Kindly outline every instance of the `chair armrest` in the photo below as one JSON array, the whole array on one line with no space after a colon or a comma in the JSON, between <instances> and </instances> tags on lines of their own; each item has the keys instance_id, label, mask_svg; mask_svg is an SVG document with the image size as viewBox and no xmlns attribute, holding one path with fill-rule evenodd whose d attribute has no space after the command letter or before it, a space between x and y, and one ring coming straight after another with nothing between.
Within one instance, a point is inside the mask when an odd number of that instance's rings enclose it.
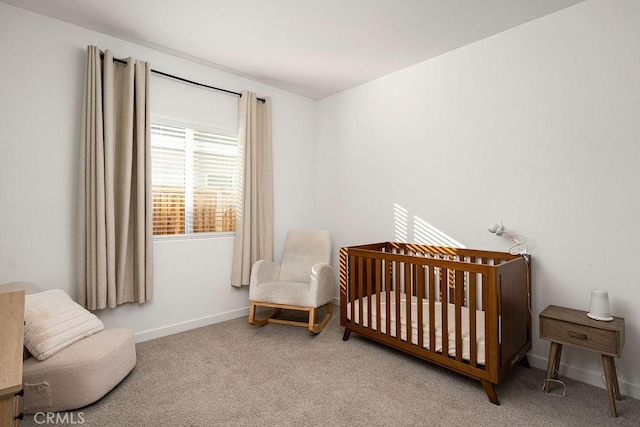
<instances>
[{"instance_id":1,"label":"chair armrest","mask_svg":"<svg viewBox=\"0 0 640 427\"><path fill-rule=\"evenodd\" d=\"M278 281L280 269L280 265L271 261L263 260L258 260L253 266L251 270L250 283L250 292L249 299L253 301L252 294L254 293L251 291L261 283L272 282Z\"/></svg>"},{"instance_id":2,"label":"chair armrest","mask_svg":"<svg viewBox=\"0 0 640 427\"><path fill-rule=\"evenodd\" d=\"M336 279L334 269L329 264L321 263L317 263L312 268L309 293L310 303L311 306L318 307L332 301L334 297Z\"/></svg>"}]
</instances>

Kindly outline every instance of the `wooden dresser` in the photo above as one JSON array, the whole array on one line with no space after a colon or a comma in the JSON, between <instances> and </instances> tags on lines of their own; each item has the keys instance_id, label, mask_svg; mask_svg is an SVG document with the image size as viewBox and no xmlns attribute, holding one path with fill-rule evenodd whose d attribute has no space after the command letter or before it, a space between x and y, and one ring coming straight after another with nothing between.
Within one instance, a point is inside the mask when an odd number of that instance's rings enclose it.
<instances>
[{"instance_id":1,"label":"wooden dresser","mask_svg":"<svg viewBox=\"0 0 640 427\"><path fill-rule=\"evenodd\" d=\"M18 395L22 389L22 377L24 321L25 291L0 293L0 427L17 427L20 421L16 418L20 412L20 399Z\"/></svg>"}]
</instances>

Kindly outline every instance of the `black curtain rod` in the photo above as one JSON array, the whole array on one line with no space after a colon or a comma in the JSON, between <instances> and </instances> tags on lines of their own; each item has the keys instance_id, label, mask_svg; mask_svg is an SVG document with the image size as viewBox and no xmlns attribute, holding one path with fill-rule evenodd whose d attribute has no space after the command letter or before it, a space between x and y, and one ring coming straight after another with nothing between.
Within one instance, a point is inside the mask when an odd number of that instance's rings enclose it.
<instances>
[{"instance_id":1,"label":"black curtain rod","mask_svg":"<svg viewBox=\"0 0 640 427\"><path fill-rule=\"evenodd\" d=\"M241 93L204 84L166 73L153 69L149 70L155 74L170 78L197 86L206 88L227 93L236 95L242 97ZM127 65L128 63L124 60L116 58L113 58L114 61ZM265 99L261 98L256 98L263 103L265 102ZM101 58L104 59L104 53L100 53Z\"/></svg>"}]
</instances>

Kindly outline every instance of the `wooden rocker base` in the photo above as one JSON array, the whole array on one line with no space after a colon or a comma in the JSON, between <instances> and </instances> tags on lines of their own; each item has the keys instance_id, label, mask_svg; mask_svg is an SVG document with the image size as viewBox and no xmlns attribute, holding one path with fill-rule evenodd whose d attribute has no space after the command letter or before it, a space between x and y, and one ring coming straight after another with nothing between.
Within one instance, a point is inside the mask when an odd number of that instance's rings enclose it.
<instances>
[{"instance_id":1,"label":"wooden rocker base","mask_svg":"<svg viewBox=\"0 0 640 427\"><path fill-rule=\"evenodd\" d=\"M271 303L254 301L250 301L249 323L258 326L262 326L268 323L272 323L295 326L307 327L310 332L317 334L321 332L328 323L332 315L332 304L328 303L323 306L317 308L313 307L305 307ZM307 311L309 318L308 322L304 322L280 319L277 318L283 309L301 311ZM277 309L270 315L260 319L256 318L256 306L263 306ZM316 310L326 306L326 315L319 323L315 323L315 318Z\"/></svg>"}]
</instances>

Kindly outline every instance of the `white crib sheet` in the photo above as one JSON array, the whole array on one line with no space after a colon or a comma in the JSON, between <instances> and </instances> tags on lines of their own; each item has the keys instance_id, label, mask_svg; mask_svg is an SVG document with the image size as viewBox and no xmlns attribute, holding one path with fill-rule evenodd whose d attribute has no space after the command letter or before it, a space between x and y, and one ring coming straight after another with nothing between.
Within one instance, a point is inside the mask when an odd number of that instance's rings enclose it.
<instances>
[{"instance_id":1,"label":"white crib sheet","mask_svg":"<svg viewBox=\"0 0 640 427\"><path fill-rule=\"evenodd\" d=\"M485 364L485 312L476 309L477 364ZM464 360L470 361L469 312L468 307L462 307L461 317L462 321L462 356ZM456 326L455 309L455 304L448 304L447 314L448 322L448 355L455 357L456 353L455 330ZM442 352L442 306L440 302L435 302L435 330L436 352ZM429 303L427 299L423 299L423 347L429 349L430 334L429 329ZM411 329L412 333L411 343L417 346L418 342L417 336L418 332L417 323L417 297L411 296ZM390 333L391 337L396 337L396 301L395 292L391 290L390 295L391 304L390 311ZM401 339L405 341L407 336L406 319L406 294L401 294L400 307L401 319ZM386 293L382 292L380 299L380 314L381 332L386 334ZM371 329L377 330L376 318L377 302L377 295L373 294L371 300ZM368 327L368 297L364 296L363 301L363 319L362 326ZM360 308L359 299L355 304L355 318L354 323L360 324ZM347 303L347 318L351 321L351 303Z\"/></svg>"}]
</instances>

